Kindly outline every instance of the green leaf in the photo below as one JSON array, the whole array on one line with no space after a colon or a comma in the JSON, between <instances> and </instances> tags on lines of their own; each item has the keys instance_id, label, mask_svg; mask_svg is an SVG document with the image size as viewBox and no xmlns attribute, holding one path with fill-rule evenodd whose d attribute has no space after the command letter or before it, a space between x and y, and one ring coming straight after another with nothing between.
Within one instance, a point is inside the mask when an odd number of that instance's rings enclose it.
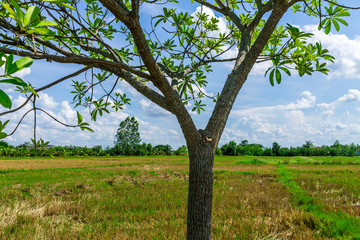
<instances>
[{"instance_id":1,"label":"green leaf","mask_svg":"<svg viewBox=\"0 0 360 240\"><path fill-rule=\"evenodd\" d=\"M34 26L34 27L38 27L51 26L57 26L57 24L53 22L49 21L42 21L40 22L35 25Z\"/></svg>"},{"instance_id":2,"label":"green leaf","mask_svg":"<svg viewBox=\"0 0 360 240\"><path fill-rule=\"evenodd\" d=\"M11 109L12 105L12 103L9 97L5 92L0 89L0 104L4 107L10 109Z\"/></svg>"},{"instance_id":3,"label":"green leaf","mask_svg":"<svg viewBox=\"0 0 360 240\"><path fill-rule=\"evenodd\" d=\"M79 125L83 120L83 118L81 114L77 111L77 115L78 123Z\"/></svg>"},{"instance_id":4,"label":"green leaf","mask_svg":"<svg viewBox=\"0 0 360 240\"><path fill-rule=\"evenodd\" d=\"M39 33L43 35L53 35L54 33L54 32L47 28L43 27L39 27L37 28L38 27L34 28L28 31L28 33L38 32Z\"/></svg>"},{"instance_id":5,"label":"green leaf","mask_svg":"<svg viewBox=\"0 0 360 240\"><path fill-rule=\"evenodd\" d=\"M281 74L279 70L277 68L276 71L276 81L279 85L281 82Z\"/></svg>"},{"instance_id":6,"label":"green leaf","mask_svg":"<svg viewBox=\"0 0 360 240\"><path fill-rule=\"evenodd\" d=\"M289 71L290 70L285 67L280 67L278 68L282 70L289 76L291 76L291 72Z\"/></svg>"},{"instance_id":7,"label":"green leaf","mask_svg":"<svg viewBox=\"0 0 360 240\"><path fill-rule=\"evenodd\" d=\"M331 29L331 24L330 20L328 21L327 21L325 29L325 34L329 34Z\"/></svg>"},{"instance_id":8,"label":"green leaf","mask_svg":"<svg viewBox=\"0 0 360 240\"><path fill-rule=\"evenodd\" d=\"M24 89L29 91L33 93L35 96L39 97L39 96L35 90L30 86L26 86L25 88L24 86Z\"/></svg>"},{"instance_id":9,"label":"green leaf","mask_svg":"<svg viewBox=\"0 0 360 240\"><path fill-rule=\"evenodd\" d=\"M98 112L97 109L95 109L91 112L91 116L92 120L96 121L97 113Z\"/></svg>"},{"instance_id":10,"label":"green leaf","mask_svg":"<svg viewBox=\"0 0 360 240\"><path fill-rule=\"evenodd\" d=\"M40 12L40 9L39 8L35 6L31 6L27 11L24 18L24 26L26 26L33 22L38 16Z\"/></svg>"},{"instance_id":11,"label":"green leaf","mask_svg":"<svg viewBox=\"0 0 360 240\"><path fill-rule=\"evenodd\" d=\"M70 3L71 5L71 1L63 0L42 0L45 2L53 3L59 5L72 9L72 10L76 10L75 8L69 5ZM66 4L67 3L69 4Z\"/></svg>"},{"instance_id":12,"label":"green leaf","mask_svg":"<svg viewBox=\"0 0 360 240\"><path fill-rule=\"evenodd\" d=\"M10 74L11 74L21 70L25 68L27 68L31 66L33 62L33 59L29 57L24 57L19 59L14 63L16 64L13 64L17 67L11 70L13 71L9 72L7 73Z\"/></svg>"},{"instance_id":13,"label":"green leaf","mask_svg":"<svg viewBox=\"0 0 360 240\"><path fill-rule=\"evenodd\" d=\"M16 14L11 7L7 4L1 3L4 8L8 11L11 18L16 19L17 19L17 18Z\"/></svg>"},{"instance_id":14,"label":"green leaf","mask_svg":"<svg viewBox=\"0 0 360 240\"><path fill-rule=\"evenodd\" d=\"M338 23L336 20L332 20L332 22L337 32L339 32L340 28L339 24Z\"/></svg>"},{"instance_id":15,"label":"green leaf","mask_svg":"<svg viewBox=\"0 0 360 240\"><path fill-rule=\"evenodd\" d=\"M5 72L6 74L12 69L13 65L13 54L11 54L9 55L8 56L6 60L5 67Z\"/></svg>"},{"instance_id":16,"label":"green leaf","mask_svg":"<svg viewBox=\"0 0 360 240\"><path fill-rule=\"evenodd\" d=\"M16 77L15 77L13 78L12 78L0 80L0 82L4 83L8 83L16 85L22 86L24 87L28 85L21 79Z\"/></svg>"},{"instance_id":17,"label":"green leaf","mask_svg":"<svg viewBox=\"0 0 360 240\"><path fill-rule=\"evenodd\" d=\"M24 16L22 11L20 7L17 3L16 1L12 0L10 1L11 3L14 7L16 11L16 15L17 17L21 22L22 24L24 21Z\"/></svg>"},{"instance_id":18,"label":"green leaf","mask_svg":"<svg viewBox=\"0 0 360 240\"><path fill-rule=\"evenodd\" d=\"M3 139L7 137L7 134L3 132L0 132L0 139Z\"/></svg>"},{"instance_id":19,"label":"green leaf","mask_svg":"<svg viewBox=\"0 0 360 240\"><path fill-rule=\"evenodd\" d=\"M270 83L273 87L274 85L274 75L275 69L274 69L270 72L269 81L270 79Z\"/></svg>"},{"instance_id":20,"label":"green leaf","mask_svg":"<svg viewBox=\"0 0 360 240\"><path fill-rule=\"evenodd\" d=\"M335 18L333 19L341 23L346 26L348 26L348 23L344 20L340 18Z\"/></svg>"},{"instance_id":21,"label":"green leaf","mask_svg":"<svg viewBox=\"0 0 360 240\"><path fill-rule=\"evenodd\" d=\"M7 124L8 124L10 120L6 120L3 124L1 120L0 123L0 132L2 132L5 128Z\"/></svg>"},{"instance_id":22,"label":"green leaf","mask_svg":"<svg viewBox=\"0 0 360 240\"><path fill-rule=\"evenodd\" d=\"M86 130L92 132L93 132L95 131L88 127L81 127L79 128L83 131Z\"/></svg>"}]
</instances>

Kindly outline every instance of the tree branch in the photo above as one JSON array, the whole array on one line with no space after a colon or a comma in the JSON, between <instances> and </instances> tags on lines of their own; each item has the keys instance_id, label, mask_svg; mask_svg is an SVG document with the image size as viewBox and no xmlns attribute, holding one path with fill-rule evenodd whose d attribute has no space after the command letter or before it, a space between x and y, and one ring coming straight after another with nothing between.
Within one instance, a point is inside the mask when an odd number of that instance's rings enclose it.
<instances>
[{"instance_id":1,"label":"tree branch","mask_svg":"<svg viewBox=\"0 0 360 240\"><path fill-rule=\"evenodd\" d=\"M100 59L95 59L82 56L78 55L66 56L58 56L50 54L42 53L37 53L29 52L18 50L1 47L0 46L0 51L9 54L13 53L12 54L24 57L25 56L30 57L34 59L45 59L48 61L53 61L61 63L73 63L87 65L97 64L98 65L111 65L118 68L123 69L147 80L152 80L152 77L148 74L139 70L135 69L130 66L123 63L117 62L113 62Z\"/></svg>"},{"instance_id":2,"label":"tree branch","mask_svg":"<svg viewBox=\"0 0 360 240\"><path fill-rule=\"evenodd\" d=\"M68 79L72 77L74 77L84 72L93 67L94 66L88 66L86 67L81 69L73 73L59 79L49 84L39 88L33 90L36 92L39 92L49 88ZM15 112L19 110L25 106L34 95L35 94L31 94L23 104L22 104L18 107L2 113L0 113L0 116Z\"/></svg>"},{"instance_id":3,"label":"tree branch","mask_svg":"<svg viewBox=\"0 0 360 240\"><path fill-rule=\"evenodd\" d=\"M290 6L282 1L276 1L273 10L271 14L256 40L247 53L244 54L241 61L234 69L228 77L225 83L224 87L216 104L213 112L206 127L205 132L208 137L212 138L214 144L217 144L224 128L232 107L241 88L246 80L249 73L263 49L266 45L278 23L284 14Z\"/></svg>"}]
</instances>

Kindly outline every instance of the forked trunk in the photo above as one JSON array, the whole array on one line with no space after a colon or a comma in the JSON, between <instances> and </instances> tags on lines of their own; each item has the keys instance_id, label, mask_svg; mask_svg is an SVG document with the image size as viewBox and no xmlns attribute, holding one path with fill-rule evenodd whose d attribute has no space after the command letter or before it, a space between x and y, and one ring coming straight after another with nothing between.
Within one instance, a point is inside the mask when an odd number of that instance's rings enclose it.
<instances>
[{"instance_id":1,"label":"forked trunk","mask_svg":"<svg viewBox=\"0 0 360 240\"><path fill-rule=\"evenodd\" d=\"M187 223L187 240L209 240L211 237L212 202L213 180L213 172L214 152L213 145L209 143L199 143L194 146L189 146L190 169L189 176L188 210Z\"/></svg>"}]
</instances>

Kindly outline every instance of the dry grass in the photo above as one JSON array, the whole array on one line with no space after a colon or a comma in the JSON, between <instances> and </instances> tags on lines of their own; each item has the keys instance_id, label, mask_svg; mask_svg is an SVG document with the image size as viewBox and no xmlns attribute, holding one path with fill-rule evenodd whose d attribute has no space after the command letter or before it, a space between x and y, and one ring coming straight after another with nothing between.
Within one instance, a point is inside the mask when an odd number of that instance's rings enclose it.
<instances>
[{"instance_id":1,"label":"dry grass","mask_svg":"<svg viewBox=\"0 0 360 240\"><path fill-rule=\"evenodd\" d=\"M105 170L112 170L116 171L121 170L125 171L134 170L157 171L167 170L170 171L188 171L189 167L188 163L172 163L167 162L163 163L144 164L140 165L128 165L109 167L95 167L92 169ZM229 164L224 166L218 165L214 165L214 171L225 171L248 172L254 172L273 173L276 171L277 165L236 165L232 164L232 165Z\"/></svg>"},{"instance_id":2,"label":"dry grass","mask_svg":"<svg viewBox=\"0 0 360 240\"><path fill-rule=\"evenodd\" d=\"M34 169L27 171L0 171L0 239L166 239L185 239L188 173L188 161L186 157L147 157L143 158L107 158L69 159L0 160L0 169ZM291 203L291 195L286 187L279 183L275 165L256 165L234 164L239 158L220 158L215 164L212 239L327 239L318 235L316 231L317 218ZM317 198L326 200L328 208L334 210L350 208L358 197L360 186L351 181L351 177L344 179L343 171L322 171L326 169L336 169L337 166L297 166L287 165L294 170L293 174L304 190ZM354 180L360 178L358 166L352 166ZM340 205L342 196L346 196L347 201ZM319 170L302 171L302 167ZM322 186L317 189L317 182ZM351 192L354 196L350 202ZM354 216L360 212L352 212Z\"/></svg>"},{"instance_id":3,"label":"dry grass","mask_svg":"<svg viewBox=\"0 0 360 240\"><path fill-rule=\"evenodd\" d=\"M300 184L309 194L317 199L331 211L339 211L350 214L355 217L360 217L360 172L358 167L349 167L345 170L329 171L318 171L314 172L310 171L303 171L295 173L296 179Z\"/></svg>"},{"instance_id":4,"label":"dry grass","mask_svg":"<svg viewBox=\"0 0 360 240\"><path fill-rule=\"evenodd\" d=\"M92 157L70 158L39 158L17 159L4 160L0 159L0 170L15 169L37 169L60 168L72 168L83 167L102 166L122 164L147 164L155 162L163 162L170 161L174 162L179 161L186 161L187 157L183 156L175 157L168 157L164 156L160 157L151 157L147 156L145 157Z\"/></svg>"},{"instance_id":5,"label":"dry grass","mask_svg":"<svg viewBox=\"0 0 360 240\"><path fill-rule=\"evenodd\" d=\"M244 175L228 174L215 180L214 213L214 237L217 239L320 239L313 230L313 221L311 216L301 210L292 207L289 201L290 196L285 187L280 185L277 181L277 176L273 174L262 174Z\"/></svg>"}]
</instances>

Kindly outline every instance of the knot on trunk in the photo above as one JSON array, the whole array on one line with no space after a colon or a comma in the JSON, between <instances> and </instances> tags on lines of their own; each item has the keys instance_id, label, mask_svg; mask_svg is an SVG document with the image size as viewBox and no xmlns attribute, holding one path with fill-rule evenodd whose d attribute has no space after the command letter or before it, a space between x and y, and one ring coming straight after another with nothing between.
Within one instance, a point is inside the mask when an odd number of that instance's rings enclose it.
<instances>
[{"instance_id":1,"label":"knot on trunk","mask_svg":"<svg viewBox=\"0 0 360 240\"><path fill-rule=\"evenodd\" d=\"M205 143L212 143L213 141L213 139L211 137L207 136L207 134L205 130L199 129L199 133L201 134L202 138L202 142Z\"/></svg>"}]
</instances>

